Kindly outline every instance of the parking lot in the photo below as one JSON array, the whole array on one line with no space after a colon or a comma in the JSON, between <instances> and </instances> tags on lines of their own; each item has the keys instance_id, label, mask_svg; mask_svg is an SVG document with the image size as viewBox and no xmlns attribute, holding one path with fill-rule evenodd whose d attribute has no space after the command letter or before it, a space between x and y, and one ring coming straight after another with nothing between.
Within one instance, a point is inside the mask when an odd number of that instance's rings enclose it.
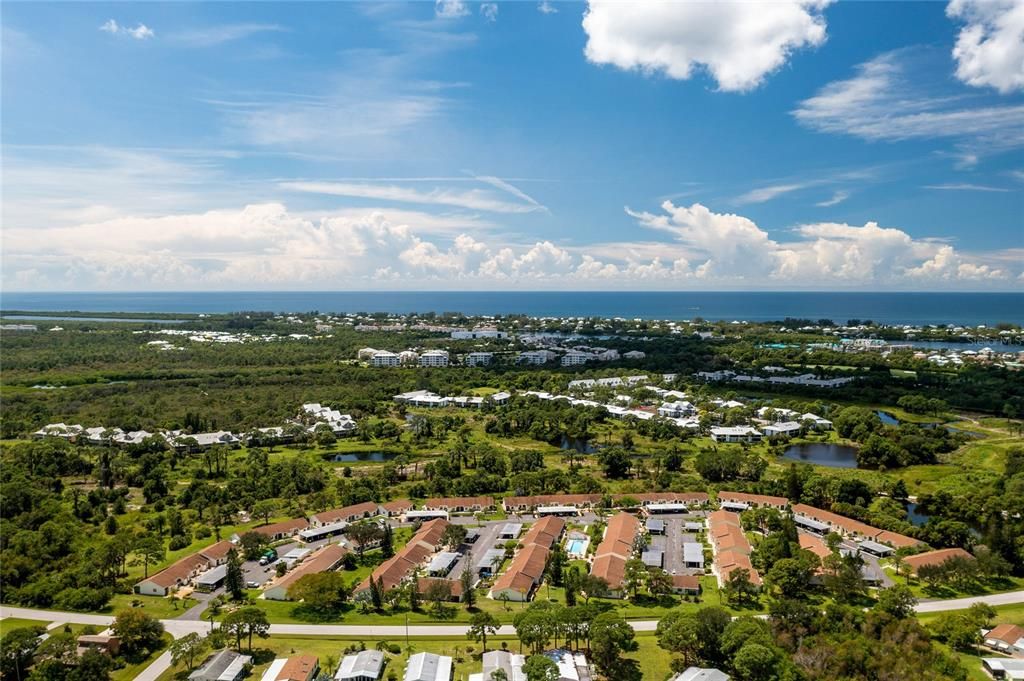
<instances>
[{"instance_id":1,"label":"parking lot","mask_svg":"<svg viewBox=\"0 0 1024 681\"><path fill-rule=\"evenodd\" d=\"M696 513L686 514L668 514L651 516L665 521L665 535L651 534L649 548L664 551L664 559L663 568L671 574L703 574L703 570L686 568L683 559L683 543L688 542L695 542L699 541L696 534L684 532L685 522L704 522L703 514Z\"/></svg>"}]
</instances>

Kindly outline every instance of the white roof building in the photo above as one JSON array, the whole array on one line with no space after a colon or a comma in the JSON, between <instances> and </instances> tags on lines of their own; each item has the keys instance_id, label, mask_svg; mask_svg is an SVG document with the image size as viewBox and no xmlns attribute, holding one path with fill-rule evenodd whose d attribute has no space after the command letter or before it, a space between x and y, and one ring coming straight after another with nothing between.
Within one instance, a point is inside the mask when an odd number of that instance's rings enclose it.
<instances>
[{"instance_id":1,"label":"white roof building","mask_svg":"<svg viewBox=\"0 0 1024 681\"><path fill-rule=\"evenodd\" d=\"M482 672L469 675L469 681L492 681L494 671L503 670L508 681L526 681L526 676L523 667L525 663L525 656L508 652L504 650L491 650L482 655Z\"/></svg>"},{"instance_id":2,"label":"white roof building","mask_svg":"<svg viewBox=\"0 0 1024 681\"><path fill-rule=\"evenodd\" d=\"M453 658L446 656L442 656L427 652L421 652L410 656L405 669L404 681L449 681L452 677L452 668Z\"/></svg>"},{"instance_id":3,"label":"white roof building","mask_svg":"<svg viewBox=\"0 0 1024 681\"><path fill-rule=\"evenodd\" d=\"M335 681L375 681L381 677L384 665L384 656L382 652L374 650L365 650L353 655L348 655L344 657L335 675Z\"/></svg>"}]
</instances>

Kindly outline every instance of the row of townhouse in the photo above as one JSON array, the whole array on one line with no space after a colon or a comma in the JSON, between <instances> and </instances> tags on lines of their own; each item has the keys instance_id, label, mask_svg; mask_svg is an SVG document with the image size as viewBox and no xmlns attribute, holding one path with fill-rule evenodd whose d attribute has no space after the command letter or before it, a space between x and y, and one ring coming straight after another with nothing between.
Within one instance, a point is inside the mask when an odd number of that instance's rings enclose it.
<instances>
[{"instance_id":1,"label":"row of townhouse","mask_svg":"<svg viewBox=\"0 0 1024 681\"><path fill-rule=\"evenodd\" d=\"M742 529L739 514L719 509L709 514L707 522L709 538L713 548L714 559L712 570L723 587L728 581L733 572L741 569L748 571L750 583L759 588L762 583L761 577L750 561L751 547Z\"/></svg>"},{"instance_id":2,"label":"row of townhouse","mask_svg":"<svg viewBox=\"0 0 1024 681\"><path fill-rule=\"evenodd\" d=\"M281 577L276 579L263 591L264 599L281 601L290 600L289 590L299 580L308 575L334 571L341 565L348 550L339 544L327 544L305 558L295 567Z\"/></svg>"},{"instance_id":3,"label":"row of townhouse","mask_svg":"<svg viewBox=\"0 0 1024 681\"><path fill-rule=\"evenodd\" d=\"M728 381L740 383L755 383L788 384L827 388L837 388L854 381L856 377L820 378L811 373L794 376L775 376L765 377L747 374L739 374L731 370L721 370L712 372L703 371L693 374L697 379L707 382L713 382Z\"/></svg>"},{"instance_id":4,"label":"row of townhouse","mask_svg":"<svg viewBox=\"0 0 1024 681\"><path fill-rule=\"evenodd\" d=\"M794 504L791 509L794 521L798 527L820 535L836 532L846 537L860 541L862 548L878 555L886 555L894 549L923 545L923 541L894 532L880 529L850 518L804 504Z\"/></svg>"},{"instance_id":5,"label":"row of townhouse","mask_svg":"<svg viewBox=\"0 0 1024 681\"><path fill-rule=\"evenodd\" d=\"M551 549L560 540L565 528L565 520L555 516L548 516L537 521L520 540L520 546L506 571L497 578L487 595L493 599L506 598L511 601L524 602L531 599L536 588L540 585Z\"/></svg>"},{"instance_id":6,"label":"row of townhouse","mask_svg":"<svg viewBox=\"0 0 1024 681\"><path fill-rule=\"evenodd\" d=\"M581 510L599 506L606 497L601 494L553 494L549 495L511 496L501 499L503 511L520 513L529 512L536 515L574 515ZM709 496L702 492L650 492L648 493L622 494L611 495L612 502L632 498L651 513L677 512L708 504Z\"/></svg>"},{"instance_id":7,"label":"row of townhouse","mask_svg":"<svg viewBox=\"0 0 1024 681\"><path fill-rule=\"evenodd\" d=\"M800 548L814 554L823 562L832 555L832 551L819 536L802 532L798 534ZM870 586L876 586L882 583L885 575L873 564L865 562L861 567L861 579ZM815 584L821 584L826 569L820 565L810 581ZM858 551L851 549L840 549L840 554L847 555Z\"/></svg>"},{"instance_id":8,"label":"row of townhouse","mask_svg":"<svg viewBox=\"0 0 1024 681\"><path fill-rule=\"evenodd\" d=\"M180 559L168 567L145 578L134 586L134 592L141 595L160 596L166 596L181 587L189 584L204 573L226 563L228 553L236 545L229 541L220 541L212 545Z\"/></svg>"},{"instance_id":9,"label":"row of townhouse","mask_svg":"<svg viewBox=\"0 0 1024 681\"><path fill-rule=\"evenodd\" d=\"M398 587L418 568L424 567L427 561L441 548L444 531L449 525L448 521L442 518L437 518L424 523L410 541L392 557L380 565L355 588L354 597L358 600L366 600L370 598L370 579L379 584L382 589L386 593Z\"/></svg>"},{"instance_id":10,"label":"row of townhouse","mask_svg":"<svg viewBox=\"0 0 1024 681\"><path fill-rule=\"evenodd\" d=\"M596 549L590 572L594 576L602 579L607 583L610 597L620 598L624 596L624 580L627 561L634 556L641 533L641 523L636 517L628 513L618 513L608 521L602 541Z\"/></svg>"},{"instance_id":11,"label":"row of townhouse","mask_svg":"<svg viewBox=\"0 0 1024 681\"><path fill-rule=\"evenodd\" d=\"M415 407L438 408L452 407L475 408L480 408L489 403L496 406L502 406L508 403L511 397L510 393L501 391L485 397L481 396L466 396L444 397L427 390L418 390L394 395L393 400L397 403Z\"/></svg>"}]
</instances>

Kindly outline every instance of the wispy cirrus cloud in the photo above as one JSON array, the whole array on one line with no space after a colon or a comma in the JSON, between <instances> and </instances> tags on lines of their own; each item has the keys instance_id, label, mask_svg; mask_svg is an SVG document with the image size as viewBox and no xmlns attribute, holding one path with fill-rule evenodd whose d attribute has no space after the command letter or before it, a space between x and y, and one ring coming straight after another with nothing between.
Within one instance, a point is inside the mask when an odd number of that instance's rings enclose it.
<instances>
[{"instance_id":1,"label":"wispy cirrus cloud","mask_svg":"<svg viewBox=\"0 0 1024 681\"><path fill-rule=\"evenodd\" d=\"M523 200L519 202L506 201L486 190L474 189L465 190L439 187L429 191L393 184L338 182L290 181L281 183L279 187L292 191L365 199L429 205L446 205L472 210L500 213L529 213L547 211L545 207L513 186L497 178L481 178L481 181L504 190Z\"/></svg>"},{"instance_id":2,"label":"wispy cirrus cloud","mask_svg":"<svg viewBox=\"0 0 1024 681\"><path fill-rule=\"evenodd\" d=\"M843 190L839 190L834 192L831 198L816 203L815 205L819 207L829 207L840 204L850 196L850 192Z\"/></svg>"},{"instance_id":3,"label":"wispy cirrus cloud","mask_svg":"<svg viewBox=\"0 0 1024 681\"><path fill-rule=\"evenodd\" d=\"M1007 192L1011 190L1005 188L992 186L967 183L945 183L934 185L925 185L924 188L932 190L955 191L997 192Z\"/></svg>"},{"instance_id":4,"label":"wispy cirrus cloud","mask_svg":"<svg viewBox=\"0 0 1024 681\"><path fill-rule=\"evenodd\" d=\"M265 33L284 32L289 29L277 24L251 23L238 23L189 29L171 34L167 37L172 41L192 47L211 47L238 40L242 40L255 35Z\"/></svg>"},{"instance_id":5,"label":"wispy cirrus cloud","mask_svg":"<svg viewBox=\"0 0 1024 681\"><path fill-rule=\"evenodd\" d=\"M851 135L869 140L894 142L918 139L949 139L957 144L963 158L972 158L976 162L979 155L1017 148L1024 145L1024 104L994 104L948 90L940 83L919 75L915 63L930 56L915 50L899 50L886 53L859 65L853 77L828 84L812 97L802 101L792 113L798 122L820 132Z\"/></svg>"}]
</instances>

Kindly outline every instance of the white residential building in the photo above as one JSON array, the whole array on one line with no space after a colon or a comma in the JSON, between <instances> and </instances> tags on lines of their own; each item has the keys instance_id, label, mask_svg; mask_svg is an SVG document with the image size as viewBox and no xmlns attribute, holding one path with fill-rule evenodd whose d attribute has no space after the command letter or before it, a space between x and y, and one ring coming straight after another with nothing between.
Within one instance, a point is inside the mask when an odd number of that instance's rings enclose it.
<instances>
[{"instance_id":1,"label":"white residential building","mask_svg":"<svg viewBox=\"0 0 1024 681\"><path fill-rule=\"evenodd\" d=\"M633 351L624 352L623 357L626 359L633 360L637 360L644 359L646 356L645 352L633 350Z\"/></svg>"},{"instance_id":2,"label":"white residential building","mask_svg":"<svg viewBox=\"0 0 1024 681\"><path fill-rule=\"evenodd\" d=\"M711 428L711 437L715 442L736 443L749 443L761 441L762 434L757 430L749 426L735 426L733 427L715 427Z\"/></svg>"},{"instance_id":3,"label":"white residential building","mask_svg":"<svg viewBox=\"0 0 1024 681\"><path fill-rule=\"evenodd\" d=\"M832 422L829 420L811 413L805 413L798 418L802 422L811 422L816 430L831 430L833 426Z\"/></svg>"},{"instance_id":4,"label":"white residential building","mask_svg":"<svg viewBox=\"0 0 1024 681\"><path fill-rule=\"evenodd\" d=\"M411 350L406 350L399 353L399 363L404 366L416 365L419 360L419 354Z\"/></svg>"},{"instance_id":5,"label":"white residential building","mask_svg":"<svg viewBox=\"0 0 1024 681\"><path fill-rule=\"evenodd\" d=\"M696 410L690 402L684 401L679 401L675 402L664 402L658 409L658 415L669 418L680 418L696 414Z\"/></svg>"},{"instance_id":6,"label":"white residential building","mask_svg":"<svg viewBox=\"0 0 1024 681\"><path fill-rule=\"evenodd\" d=\"M451 332L451 338L457 340L496 339L502 339L507 338L508 334L504 331L500 331L492 327L480 327L470 330L457 330Z\"/></svg>"},{"instance_id":7,"label":"white residential building","mask_svg":"<svg viewBox=\"0 0 1024 681\"><path fill-rule=\"evenodd\" d=\"M493 353L489 352L472 352L465 355L464 361L466 366L486 366L491 364L493 360Z\"/></svg>"},{"instance_id":8,"label":"white residential building","mask_svg":"<svg viewBox=\"0 0 1024 681\"><path fill-rule=\"evenodd\" d=\"M799 434L802 428L801 424L793 421L776 423L765 425L762 429L764 436L769 437L793 437Z\"/></svg>"},{"instance_id":9,"label":"white residential building","mask_svg":"<svg viewBox=\"0 0 1024 681\"><path fill-rule=\"evenodd\" d=\"M404 681L451 681L453 672L453 658L426 652L421 652L410 656L405 669Z\"/></svg>"},{"instance_id":10,"label":"white residential building","mask_svg":"<svg viewBox=\"0 0 1024 681\"><path fill-rule=\"evenodd\" d=\"M614 349L609 349L601 352L597 354L597 359L600 361L615 361L620 359L620 355L618 351Z\"/></svg>"},{"instance_id":11,"label":"white residential building","mask_svg":"<svg viewBox=\"0 0 1024 681\"><path fill-rule=\"evenodd\" d=\"M532 351L525 351L518 354L517 363L531 365L542 365L554 359L557 355L553 351L547 350L536 350Z\"/></svg>"},{"instance_id":12,"label":"white residential building","mask_svg":"<svg viewBox=\"0 0 1024 681\"><path fill-rule=\"evenodd\" d=\"M374 367L390 367L399 366L400 362L400 358L398 354L384 350L377 351L372 355L371 362Z\"/></svg>"},{"instance_id":13,"label":"white residential building","mask_svg":"<svg viewBox=\"0 0 1024 681\"><path fill-rule=\"evenodd\" d=\"M593 354L574 350L564 354L560 360L561 366L574 366L583 365L596 358Z\"/></svg>"},{"instance_id":14,"label":"white residential building","mask_svg":"<svg viewBox=\"0 0 1024 681\"><path fill-rule=\"evenodd\" d=\"M419 358L419 365L425 367L447 367L449 363L449 355L447 351L441 350L430 350L421 354Z\"/></svg>"},{"instance_id":15,"label":"white residential building","mask_svg":"<svg viewBox=\"0 0 1024 681\"><path fill-rule=\"evenodd\" d=\"M376 681L382 677L385 660L382 652L375 650L363 650L356 654L348 655L343 658L335 676L335 681Z\"/></svg>"}]
</instances>

